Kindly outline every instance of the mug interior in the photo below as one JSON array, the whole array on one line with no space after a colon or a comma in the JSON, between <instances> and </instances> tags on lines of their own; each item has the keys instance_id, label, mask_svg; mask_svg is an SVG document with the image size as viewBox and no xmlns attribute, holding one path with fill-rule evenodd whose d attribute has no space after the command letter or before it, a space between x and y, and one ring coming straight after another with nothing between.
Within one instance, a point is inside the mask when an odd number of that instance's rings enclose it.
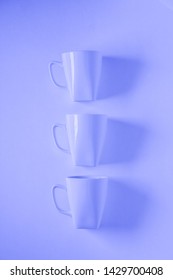
<instances>
[{"instance_id":1,"label":"mug interior","mask_svg":"<svg viewBox=\"0 0 173 280\"><path fill-rule=\"evenodd\" d=\"M100 179L107 179L107 177L105 176L68 176L67 179L97 179L95 180Z\"/></svg>"},{"instance_id":2,"label":"mug interior","mask_svg":"<svg viewBox=\"0 0 173 280\"><path fill-rule=\"evenodd\" d=\"M62 52L62 54L70 54L85 53L92 53L95 54L93 53L98 54L101 52L94 50L74 50L70 51Z\"/></svg>"},{"instance_id":3,"label":"mug interior","mask_svg":"<svg viewBox=\"0 0 173 280\"><path fill-rule=\"evenodd\" d=\"M68 117L73 116L80 116L78 117L83 116L87 116L100 117L107 117L107 115L105 114L98 114L92 113L94 114L90 113L88 113L84 114L86 113L77 114L73 113L75 114L68 114L65 116L70 116Z\"/></svg>"}]
</instances>

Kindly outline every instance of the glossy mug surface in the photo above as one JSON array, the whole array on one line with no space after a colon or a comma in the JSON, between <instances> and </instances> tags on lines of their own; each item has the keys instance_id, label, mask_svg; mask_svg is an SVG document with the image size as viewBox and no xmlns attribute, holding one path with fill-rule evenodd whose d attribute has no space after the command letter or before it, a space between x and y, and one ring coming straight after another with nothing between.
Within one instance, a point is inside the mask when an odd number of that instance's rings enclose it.
<instances>
[{"instance_id":1,"label":"glossy mug surface","mask_svg":"<svg viewBox=\"0 0 173 280\"><path fill-rule=\"evenodd\" d=\"M84 176L71 176L66 178L66 186L61 185L57 185L53 187L52 192L53 190L53 197L56 207L61 214L67 215L72 217L74 227L77 228L87 228L85 229L94 228L99 228L102 218L104 210L107 194L108 182L108 178L99 176L98 177ZM63 190L67 192L69 204L70 206L70 210L65 210L60 207L58 202L58 189Z\"/></svg>"},{"instance_id":2,"label":"glossy mug surface","mask_svg":"<svg viewBox=\"0 0 173 280\"><path fill-rule=\"evenodd\" d=\"M107 119L106 115L96 114L67 114L66 117L66 125L60 124L56 124L53 128L53 133L56 145L59 149L63 151L71 154L74 165L81 166L96 166L99 162L104 142L105 138ZM58 131L62 133L62 130L59 129L65 127L68 137L69 145L70 149L66 149L59 144L58 135Z\"/></svg>"},{"instance_id":3,"label":"glossy mug surface","mask_svg":"<svg viewBox=\"0 0 173 280\"><path fill-rule=\"evenodd\" d=\"M102 61L102 57L100 53L96 51L89 51L85 50L83 51L76 51L66 52L62 53L62 61L52 61L50 64L50 73L52 80L56 86L63 88L67 88L73 101L88 101L95 100L96 98L99 82L101 70ZM56 79L53 73L53 68L55 64L63 68L66 80L66 85L62 85L57 82L58 76Z\"/></svg>"}]
</instances>

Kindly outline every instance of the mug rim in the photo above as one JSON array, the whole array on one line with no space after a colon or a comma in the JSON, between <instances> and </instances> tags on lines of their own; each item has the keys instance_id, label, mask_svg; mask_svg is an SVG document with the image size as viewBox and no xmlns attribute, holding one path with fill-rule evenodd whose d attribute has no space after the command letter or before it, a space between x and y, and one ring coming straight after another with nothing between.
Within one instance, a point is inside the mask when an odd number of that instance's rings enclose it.
<instances>
[{"instance_id":1,"label":"mug rim","mask_svg":"<svg viewBox=\"0 0 173 280\"><path fill-rule=\"evenodd\" d=\"M66 179L82 179L80 180L85 179L83 180L90 179L96 179L94 180L103 179L108 179L108 177L106 176L101 176L97 175L99 176L89 175L74 175L66 177Z\"/></svg>"},{"instance_id":2,"label":"mug rim","mask_svg":"<svg viewBox=\"0 0 173 280\"><path fill-rule=\"evenodd\" d=\"M95 113L69 113L71 114L66 114L66 116L103 116L107 117L107 115L105 114L101 114L97 113L99 114Z\"/></svg>"},{"instance_id":3,"label":"mug rim","mask_svg":"<svg viewBox=\"0 0 173 280\"><path fill-rule=\"evenodd\" d=\"M101 52L96 50L73 50L69 51L61 52L61 54L65 54L76 53L94 53L101 54Z\"/></svg>"}]
</instances>

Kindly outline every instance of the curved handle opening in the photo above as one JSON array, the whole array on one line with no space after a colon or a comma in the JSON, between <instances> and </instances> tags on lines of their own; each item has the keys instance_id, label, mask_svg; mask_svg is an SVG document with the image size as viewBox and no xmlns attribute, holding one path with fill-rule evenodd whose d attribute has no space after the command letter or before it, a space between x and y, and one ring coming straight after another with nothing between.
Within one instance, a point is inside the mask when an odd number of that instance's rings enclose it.
<instances>
[{"instance_id":1,"label":"curved handle opening","mask_svg":"<svg viewBox=\"0 0 173 280\"><path fill-rule=\"evenodd\" d=\"M60 207L57 202L56 199L55 193L56 189L60 189L66 191L67 193L67 188L63 185L57 184L59 185L55 185L52 189L53 199L56 207L58 211L62 214L72 217L71 211L69 210L65 210Z\"/></svg>"},{"instance_id":2,"label":"curved handle opening","mask_svg":"<svg viewBox=\"0 0 173 280\"><path fill-rule=\"evenodd\" d=\"M54 84L58 87L66 89L68 87L65 85L63 85L57 82L55 78L53 73L53 69L54 65L57 65L61 68L63 68L63 65L61 61L53 61L49 64L49 68L50 76Z\"/></svg>"},{"instance_id":3,"label":"curved handle opening","mask_svg":"<svg viewBox=\"0 0 173 280\"><path fill-rule=\"evenodd\" d=\"M70 152L69 148L65 148L60 145L58 140L57 137L56 132L57 128L65 128L66 130L66 125L62 124L57 124L53 126L53 135L56 146L61 150L66 153L70 154Z\"/></svg>"}]
</instances>

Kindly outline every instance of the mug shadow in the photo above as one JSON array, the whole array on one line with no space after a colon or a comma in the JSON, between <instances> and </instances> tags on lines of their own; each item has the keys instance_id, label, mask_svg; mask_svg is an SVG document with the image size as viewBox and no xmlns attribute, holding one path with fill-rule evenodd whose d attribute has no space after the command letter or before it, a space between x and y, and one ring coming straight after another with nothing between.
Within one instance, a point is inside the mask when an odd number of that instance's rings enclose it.
<instances>
[{"instance_id":1,"label":"mug shadow","mask_svg":"<svg viewBox=\"0 0 173 280\"><path fill-rule=\"evenodd\" d=\"M106 56L102 58L102 69L101 73L100 82L97 95L97 99L104 99L113 96L117 96L122 94L126 94L134 87L137 80L142 70L143 66L143 62L140 60L136 58L116 57L106 57Z\"/></svg>"},{"instance_id":2,"label":"mug shadow","mask_svg":"<svg viewBox=\"0 0 173 280\"><path fill-rule=\"evenodd\" d=\"M110 178L108 188L107 200L103 216L101 225L100 230L108 228L119 230L132 230L137 228L141 225L146 213L149 202L149 198L147 194L140 190L139 191L139 186L136 187L128 182L118 181L113 178Z\"/></svg>"},{"instance_id":3,"label":"mug shadow","mask_svg":"<svg viewBox=\"0 0 173 280\"><path fill-rule=\"evenodd\" d=\"M103 148L99 163L100 164L112 164L124 162L128 162L134 160L139 154L140 150L142 147L146 139L148 132L146 128L146 127L136 123L130 123L114 119L108 119L107 125L107 129Z\"/></svg>"}]
</instances>

